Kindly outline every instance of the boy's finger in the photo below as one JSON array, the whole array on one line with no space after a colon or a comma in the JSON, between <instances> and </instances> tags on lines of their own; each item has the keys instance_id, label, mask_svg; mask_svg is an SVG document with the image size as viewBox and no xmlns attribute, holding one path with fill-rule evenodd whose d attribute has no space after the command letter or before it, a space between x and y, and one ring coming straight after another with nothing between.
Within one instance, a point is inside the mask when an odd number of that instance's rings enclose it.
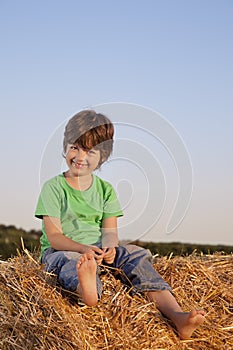
<instances>
[{"instance_id":1,"label":"boy's finger","mask_svg":"<svg viewBox=\"0 0 233 350\"><path fill-rule=\"evenodd\" d=\"M101 254L96 254L95 252L94 257L96 260L97 261L102 261L104 256L104 254L99 255Z\"/></svg>"},{"instance_id":2,"label":"boy's finger","mask_svg":"<svg viewBox=\"0 0 233 350\"><path fill-rule=\"evenodd\" d=\"M113 248L106 248L105 256L110 256L115 255L115 249Z\"/></svg>"},{"instance_id":3,"label":"boy's finger","mask_svg":"<svg viewBox=\"0 0 233 350\"><path fill-rule=\"evenodd\" d=\"M102 262L104 260L102 259L104 258L96 258L96 261L99 266Z\"/></svg>"},{"instance_id":4,"label":"boy's finger","mask_svg":"<svg viewBox=\"0 0 233 350\"><path fill-rule=\"evenodd\" d=\"M94 246L93 245L92 250L96 253L97 253L101 255L103 254L103 250L98 247Z\"/></svg>"},{"instance_id":5,"label":"boy's finger","mask_svg":"<svg viewBox=\"0 0 233 350\"><path fill-rule=\"evenodd\" d=\"M109 264L112 264L114 260L114 258L107 258L109 259L104 259L105 262Z\"/></svg>"}]
</instances>

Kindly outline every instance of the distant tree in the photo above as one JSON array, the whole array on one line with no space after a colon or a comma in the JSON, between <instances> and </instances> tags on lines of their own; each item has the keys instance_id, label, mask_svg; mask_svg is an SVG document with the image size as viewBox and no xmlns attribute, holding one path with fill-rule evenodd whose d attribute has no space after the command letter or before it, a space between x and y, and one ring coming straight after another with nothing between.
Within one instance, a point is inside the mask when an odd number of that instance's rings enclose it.
<instances>
[{"instance_id":1,"label":"distant tree","mask_svg":"<svg viewBox=\"0 0 233 350\"><path fill-rule=\"evenodd\" d=\"M26 248L30 251L34 251L38 249L39 245L39 239L41 235L41 231L32 230L28 232L20 228L20 229L16 228L15 226L11 225L5 226L7 225L0 224L0 259L4 260L16 255L17 255L18 251L22 250L22 243L21 239L23 240L25 248Z\"/></svg>"},{"instance_id":2,"label":"distant tree","mask_svg":"<svg viewBox=\"0 0 233 350\"><path fill-rule=\"evenodd\" d=\"M146 249L149 249L153 255L157 255L164 256L170 255L171 253L174 255L184 256L192 254L194 251L198 254L212 254L216 252L222 252L226 254L232 254L233 252L233 246L217 245L190 244L177 242L166 243L146 242L137 240L133 242L131 242Z\"/></svg>"}]
</instances>

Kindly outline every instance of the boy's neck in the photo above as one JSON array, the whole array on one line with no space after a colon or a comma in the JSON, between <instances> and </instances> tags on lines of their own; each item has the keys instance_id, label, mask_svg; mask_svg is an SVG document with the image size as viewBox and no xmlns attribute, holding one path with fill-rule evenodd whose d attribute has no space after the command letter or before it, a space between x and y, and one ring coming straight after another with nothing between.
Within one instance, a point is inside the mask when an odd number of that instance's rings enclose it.
<instances>
[{"instance_id":1,"label":"boy's neck","mask_svg":"<svg viewBox=\"0 0 233 350\"><path fill-rule=\"evenodd\" d=\"M88 190L91 186L93 181L92 174L90 174L83 176L76 176L70 175L69 171L65 172L64 171L64 176L67 182L70 186L76 190L83 191L84 191Z\"/></svg>"}]
</instances>

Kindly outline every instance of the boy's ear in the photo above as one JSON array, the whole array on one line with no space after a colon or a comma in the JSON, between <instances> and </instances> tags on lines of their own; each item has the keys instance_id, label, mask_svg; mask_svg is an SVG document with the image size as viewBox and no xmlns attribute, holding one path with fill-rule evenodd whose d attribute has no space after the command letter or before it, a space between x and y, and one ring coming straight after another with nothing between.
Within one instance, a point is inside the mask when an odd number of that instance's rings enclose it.
<instances>
[{"instance_id":1,"label":"boy's ear","mask_svg":"<svg viewBox=\"0 0 233 350\"><path fill-rule=\"evenodd\" d=\"M107 157L106 156L102 156L101 159L101 163L104 163L107 159Z\"/></svg>"},{"instance_id":2,"label":"boy's ear","mask_svg":"<svg viewBox=\"0 0 233 350\"><path fill-rule=\"evenodd\" d=\"M105 156L101 156L98 166L99 169L103 163L107 160L107 157Z\"/></svg>"}]
</instances>

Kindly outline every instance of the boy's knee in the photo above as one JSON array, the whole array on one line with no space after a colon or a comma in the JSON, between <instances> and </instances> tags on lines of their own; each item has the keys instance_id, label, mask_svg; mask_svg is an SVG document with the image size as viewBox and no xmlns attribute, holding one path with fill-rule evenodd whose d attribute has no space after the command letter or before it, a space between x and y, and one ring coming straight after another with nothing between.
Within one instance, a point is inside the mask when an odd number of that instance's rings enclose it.
<instances>
[{"instance_id":1,"label":"boy's knee","mask_svg":"<svg viewBox=\"0 0 233 350\"><path fill-rule=\"evenodd\" d=\"M128 244L124 246L123 247L125 248L127 252L131 254L132 253L139 252L144 250L144 248L138 246L133 244Z\"/></svg>"},{"instance_id":2,"label":"boy's knee","mask_svg":"<svg viewBox=\"0 0 233 350\"><path fill-rule=\"evenodd\" d=\"M151 250L146 249L142 247L136 246L138 245L129 244L124 246L128 254L135 256L142 257L146 258L150 260L152 259L152 255L150 251Z\"/></svg>"},{"instance_id":3,"label":"boy's knee","mask_svg":"<svg viewBox=\"0 0 233 350\"><path fill-rule=\"evenodd\" d=\"M137 252L142 252L142 253L144 252L148 254L152 254L150 252L150 250L144 248L133 244L130 244L126 246L128 247L127 250L128 248L130 252L135 252L139 251Z\"/></svg>"}]
</instances>

